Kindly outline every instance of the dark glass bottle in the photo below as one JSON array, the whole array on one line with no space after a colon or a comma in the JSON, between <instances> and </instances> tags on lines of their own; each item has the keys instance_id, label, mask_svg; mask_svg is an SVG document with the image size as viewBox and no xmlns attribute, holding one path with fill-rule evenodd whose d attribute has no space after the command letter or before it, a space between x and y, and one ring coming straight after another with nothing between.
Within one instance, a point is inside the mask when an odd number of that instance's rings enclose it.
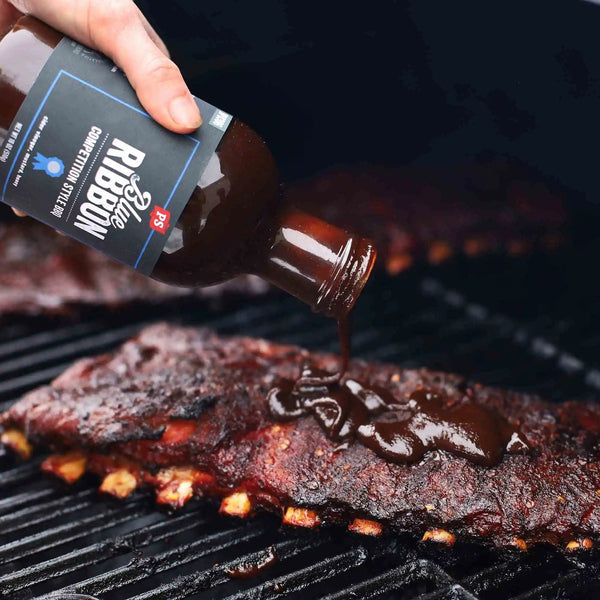
<instances>
[{"instance_id":1,"label":"dark glass bottle","mask_svg":"<svg viewBox=\"0 0 600 600\"><path fill-rule=\"evenodd\" d=\"M376 252L368 240L354 236L302 212L281 208L279 178L275 161L262 139L241 121L234 119L209 162L177 223L173 228L151 276L166 283L181 286L206 286L226 280L242 273L255 273L310 305L314 310L339 319L344 317L353 306L367 279L375 259ZM32 17L24 17L0 40L0 143L6 135L22 103L52 51L62 38L61 34Z\"/></svg>"}]
</instances>

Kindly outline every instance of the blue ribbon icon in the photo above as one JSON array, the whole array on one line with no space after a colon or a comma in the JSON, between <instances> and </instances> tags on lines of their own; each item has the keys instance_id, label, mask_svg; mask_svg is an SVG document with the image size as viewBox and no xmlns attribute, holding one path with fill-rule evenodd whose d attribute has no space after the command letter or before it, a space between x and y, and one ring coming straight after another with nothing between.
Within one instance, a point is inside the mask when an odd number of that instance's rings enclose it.
<instances>
[{"instance_id":1,"label":"blue ribbon icon","mask_svg":"<svg viewBox=\"0 0 600 600\"><path fill-rule=\"evenodd\" d=\"M58 157L45 157L42 153L37 153L36 157L34 158L33 167L35 171L44 171L49 176L55 178L60 177L64 172L64 163Z\"/></svg>"}]
</instances>

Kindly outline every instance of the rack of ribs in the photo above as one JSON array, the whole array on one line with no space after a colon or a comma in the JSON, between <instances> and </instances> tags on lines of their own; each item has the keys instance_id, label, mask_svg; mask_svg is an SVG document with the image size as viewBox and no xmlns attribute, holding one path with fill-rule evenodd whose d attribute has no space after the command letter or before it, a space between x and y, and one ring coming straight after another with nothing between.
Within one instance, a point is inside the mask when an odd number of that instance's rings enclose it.
<instances>
[{"instance_id":1,"label":"rack of ribs","mask_svg":"<svg viewBox=\"0 0 600 600\"><path fill-rule=\"evenodd\" d=\"M534 250L550 249L562 243L568 223L563 199L541 183L536 183L503 165L491 163L486 165L471 164L448 172L412 167L401 170L378 167L347 167L320 174L291 185L285 192L283 200L334 224L374 240L381 258L379 262L393 276L420 262L441 263L458 253L473 256L494 252L514 255ZM46 227L28 220L25 224L0 225L0 314L69 314L86 305L102 305L117 307L134 302L160 302L194 293L197 297L210 299L229 294L257 295L266 292L267 284L251 275L215 286L194 291L168 286L148 278L71 239L59 236Z\"/></svg>"},{"instance_id":2,"label":"rack of ribs","mask_svg":"<svg viewBox=\"0 0 600 600\"><path fill-rule=\"evenodd\" d=\"M220 337L210 330L158 324L147 328L112 353L80 360L49 385L30 392L0 417L2 442L26 459L37 446L53 449L41 468L73 483L87 470L101 477L100 491L123 498L138 488L154 488L158 503L176 507L197 496L219 501L222 513L244 518L261 509L279 513L285 524L315 528L332 522L362 534L379 535L383 532L413 532L426 539L452 545L456 539L472 539L500 547L525 548L542 541L571 550L589 548L600 539L600 405L579 402L547 403L534 396L484 387L458 376L425 370L404 370L392 365L352 361L344 379L362 401L362 427L352 426L356 407L342 416L335 435L324 426L330 407L313 401L313 410L300 410L284 419L277 415L278 393L308 365L329 373L337 372L339 358L257 339ZM368 432L382 422L423 423L430 399L443 412L462 415L475 410L507 428L507 451L517 435L522 440L516 452L506 451L484 459L471 451L480 441L466 418L452 434L461 439L453 448L424 442L421 454L405 454L406 438L388 439L388 454L375 450ZM386 410L375 410L373 394L363 393L368 387L392 398ZM441 440L448 430L443 428L436 433ZM342 435L354 428L355 437Z\"/></svg>"}]
</instances>

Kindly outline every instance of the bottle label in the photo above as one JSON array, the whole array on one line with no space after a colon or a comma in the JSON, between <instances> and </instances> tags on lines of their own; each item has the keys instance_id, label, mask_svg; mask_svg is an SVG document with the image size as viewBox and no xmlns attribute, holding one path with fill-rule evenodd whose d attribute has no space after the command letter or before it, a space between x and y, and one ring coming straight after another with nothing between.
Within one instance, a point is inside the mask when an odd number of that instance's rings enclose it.
<instances>
[{"instance_id":1,"label":"bottle label","mask_svg":"<svg viewBox=\"0 0 600 600\"><path fill-rule=\"evenodd\" d=\"M168 237L232 119L230 115L201 100L196 99L205 123L191 135L174 134L154 122L142 107L124 75L109 59L65 37L51 55L21 107L0 150L0 186L1 200L58 230L146 274L152 272Z\"/></svg>"}]
</instances>

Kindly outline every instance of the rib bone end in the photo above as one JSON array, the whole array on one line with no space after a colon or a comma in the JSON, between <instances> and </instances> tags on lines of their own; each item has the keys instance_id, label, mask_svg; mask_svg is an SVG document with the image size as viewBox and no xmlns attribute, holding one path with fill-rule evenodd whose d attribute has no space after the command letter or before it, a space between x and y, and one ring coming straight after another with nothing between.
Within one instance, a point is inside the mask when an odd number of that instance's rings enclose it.
<instances>
[{"instance_id":1,"label":"rib bone end","mask_svg":"<svg viewBox=\"0 0 600 600\"><path fill-rule=\"evenodd\" d=\"M193 497L193 481L189 480L174 480L168 483L166 486L159 490L156 497L157 503L170 505L175 508L181 508Z\"/></svg>"},{"instance_id":2,"label":"rib bone end","mask_svg":"<svg viewBox=\"0 0 600 600\"><path fill-rule=\"evenodd\" d=\"M321 522L321 520L315 511L306 508L288 507L284 513L283 522L284 524L302 527L313 528L318 526Z\"/></svg>"},{"instance_id":3,"label":"rib bone end","mask_svg":"<svg viewBox=\"0 0 600 600\"><path fill-rule=\"evenodd\" d=\"M570 552L577 550L583 549L588 550L593 546L593 541L589 538L585 538L580 540L573 540L567 543L566 550Z\"/></svg>"},{"instance_id":4,"label":"rib bone end","mask_svg":"<svg viewBox=\"0 0 600 600\"><path fill-rule=\"evenodd\" d=\"M445 544L449 546L454 545L455 541L455 535L445 530L441 529L433 529L426 531L421 541L427 541L429 540Z\"/></svg>"},{"instance_id":5,"label":"rib bone end","mask_svg":"<svg viewBox=\"0 0 600 600\"><path fill-rule=\"evenodd\" d=\"M80 452L75 451L60 455L54 455L49 457L42 463L41 468L43 471L51 473L56 476L71 484L81 478L85 471L87 459L85 455Z\"/></svg>"},{"instance_id":6,"label":"rib bone end","mask_svg":"<svg viewBox=\"0 0 600 600\"><path fill-rule=\"evenodd\" d=\"M248 495L244 492L236 492L223 498L219 511L221 513L242 518L247 516L251 510L251 503Z\"/></svg>"},{"instance_id":7,"label":"rib bone end","mask_svg":"<svg viewBox=\"0 0 600 600\"><path fill-rule=\"evenodd\" d=\"M413 258L407 253L389 257L386 264L386 268L389 274L396 275L403 271L407 269L411 266L413 262Z\"/></svg>"},{"instance_id":8,"label":"rib bone end","mask_svg":"<svg viewBox=\"0 0 600 600\"><path fill-rule=\"evenodd\" d=\"M134 474L129 469L121 468L112 472L105 476L99 489L101 492L106 493L118 498L124 498L128 496L134 491L137 486L137 480Z\"/></svg>"},{"instance_id":9,"label":"rib bone end","mask_svg":"<svg viewBox=\"0 0 600 600\"><path fill-rule=\"evenodd\" d=\"M445 242L441 241L434 241L430 246L428 250L428 260L432 265L437 265L443 262L448 259L452 256L452 249L450 245Z\"/></svg>"},{"instance_id":10,"label":"rib bone end","mask_svg":"<svg viewBox=\"0 0 600 600\"><path fill-rule=\"evenodd\" d=\"M23 459L29 459L33 451L33 446L28 441L23 433L15 429L9 430L2 433L0 437L0 442L9 448Z\"/></svg>"},{"instance_id":11,"label":"rib bone end","mask_svg":"<svg viewBox=\"0 0 600 600\"><path fill-rule=\"evenodd\" d=\"M513 541L513 545L517 548L522 551L527 551L528 547L526 541L521 538L514 538Z\"/></svg>"},{"instance_id":12,"label":"rib bone end","mask_svg":"<svg viewBox=\"0 0 600 600\"><path fill-rule=\"evenodd\" d=\"M379 523L371 520L361 519L354 519L352 523L349 525L348 529L353 532L363 534L361 535L377 536L381 535L382 531L382 525Z\"/></svg>"}]
</instances>

